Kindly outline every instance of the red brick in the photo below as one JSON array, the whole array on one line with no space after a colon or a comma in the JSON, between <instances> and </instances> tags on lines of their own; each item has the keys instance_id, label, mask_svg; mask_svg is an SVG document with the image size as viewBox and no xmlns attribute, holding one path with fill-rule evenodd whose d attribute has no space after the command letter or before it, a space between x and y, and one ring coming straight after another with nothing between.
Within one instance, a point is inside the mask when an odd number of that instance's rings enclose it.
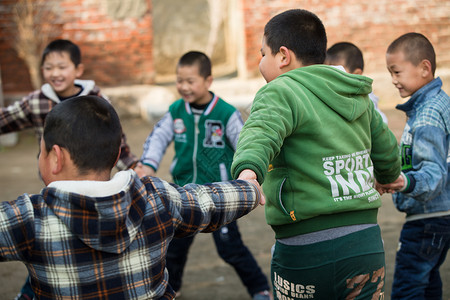
<instances>
[{"instance_id":1,"label":"red brick","mask_svg":"<svg viewBox=\"0 0 450 300\"><path fill-rule=\"evenodd\" d=\"M419 31L428 37L436 49L438 67L450 67L450 6L447 1L433 0L393 0L387 1L357 0L242 0L246 57L245 61L248 73L252 76L259 76L260 46L265 23L274 15L288 9L295 8L307 9L317 14L322 20L326 27L329 45L344 40L352 42L359 46L363 51L366 63L366 72L385 70L385 50L391 41L402 34L411 31ZM100 86L110 86L122 84L154 83L155 71L152 44L152 1L148 0L148 9L144 16L138 19L113 20L100 9L100 1L74 0L55 0L61 11L60 19L61 37L72 40L80 45L86 70L83 78L94 79ZM0 60L4 92L24 92L32 90L28 72L22 60L18 58L12 46L14 33L11 10L16 1L12 0L1 0L0 5Z\"/></svg>"}]
</instances>

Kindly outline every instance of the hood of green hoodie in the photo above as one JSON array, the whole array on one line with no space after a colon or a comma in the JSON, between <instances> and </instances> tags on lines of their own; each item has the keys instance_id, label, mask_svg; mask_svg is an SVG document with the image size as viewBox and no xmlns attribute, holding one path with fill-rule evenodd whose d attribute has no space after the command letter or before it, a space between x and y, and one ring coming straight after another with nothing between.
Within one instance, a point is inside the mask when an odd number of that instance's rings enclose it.
<instances>
[{"instance_id":1,"label":"hood of green hoodie","mask_svg":"<svg viewBox=\"0 0 450 300\"><path fill-rule=\"evenodd\" d=\"M285 73L279 76L276 80L283 77L288 77L296 81L307 89L328 106L348 121L353 121L362 115L368 109L369 101L368 95L372 90L372 84L373 80L365 76L346 73L335 67L324 65L313 65L296 69Z\"/></svg>"}]
</instances>

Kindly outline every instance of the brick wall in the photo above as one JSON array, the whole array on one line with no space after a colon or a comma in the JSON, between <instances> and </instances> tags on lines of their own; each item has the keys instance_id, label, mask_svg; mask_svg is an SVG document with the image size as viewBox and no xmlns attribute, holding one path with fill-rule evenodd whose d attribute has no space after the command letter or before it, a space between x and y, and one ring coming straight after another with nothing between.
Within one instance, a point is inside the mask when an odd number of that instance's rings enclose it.
<instances>
[{"instance_id":1,"label":"brick wall","mask_svg":"<svg viewBox=\"0 0 450 300\"><path fill-rule=\"evenodd\" d=\"M108 10L105 6L106 1L90 0L59 0L54 2L53 10L58 11L61 34L57 37L71 40L81 47L82 61L85 66L83 78L94 79L99 86L111 86L131 84L149 84L154 82L153 54L152 43L151 0L142 0L139 17L131 17L121 18L111 13L111 6ZM12 7L17 1L2 0L0 4L0 43L0 62L4 92L20 92L32 90L28 73L22 60L18 58L12 47L13 37L11 14ZM113 1L119 5L127 1ZM139 1L131 0L132 6ZM121 6L113 7L120 11Z\"/></svg>"},{"instance_id":2,"label":"brick wall","mask_svg":"<svg viewBox=\"0 0 450 300\"><path fill-rule=\"evenodd\" d=\"M246 50L245 59L246 67L250 76L259 76L258 69L262 34L265 23L274 15L290 8L303 8L312 11L321 18L326 28L328 37L328 45L344 40L352 42L359 46L363 51L366 64L366 73L385 70L384 56L388 44L399 35L411 31L417 31L426 35L432 42L437 53L438 68L450 68L450 1L446 0L319 0L241 0L243 6L245 45ZM154 61L152 20L152 0L126 0L118 1L96 0L46 0L57 10L59 18L57 26L61 33L59 37L72 40L81 47L85 68L84 78L94 79L100 86L112 86L132 84L154 84L155 72ZM18 58L11 45L13 38L13 25L11 19L11 9L18 0L1 0L0 5L0 63L4 93L28 91L32 89L27 70L22 60ZM111 13L114 8L128 8L129 14L121 17ZM113 4L120 6L106 9L105 5ZM130 15L134 11L139 11L138 16ZM188 4L190 0L184 0L182 4Z\"/></svg>"},{"instance_id":3,"label":"brick wall","mask_svg":"<svg viewBox=\"0 0 450 300\"><path fill-rule=\"evenodd\" d=\"M243 0L246 43L246 60L249 73L257 74L260 56L259 52L264 26L271 17L287 9L296 8L306 9L316 14L324 23L327 33L329 46L340 41L349 41L355 43L363 52L366 65L365 72L375 72L385 70L385 52L390 42L402 34L413 31L422 33L431 41L436 51L438 67L450 67L450 1L442 0L346 0L342 1L330 0Z\"/></svg>"}]
</instances>

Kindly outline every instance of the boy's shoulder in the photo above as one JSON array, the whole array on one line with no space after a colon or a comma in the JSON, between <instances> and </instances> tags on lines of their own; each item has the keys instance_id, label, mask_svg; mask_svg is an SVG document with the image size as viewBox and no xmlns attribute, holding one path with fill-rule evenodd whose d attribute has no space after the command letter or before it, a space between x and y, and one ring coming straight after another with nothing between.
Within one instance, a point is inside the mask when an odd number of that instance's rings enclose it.
<instances>
[{"instance_id":1,"label":"boy's shoulder","mask_svg":"<svg viewBox=\"0 0 450 300\"><path fill-rule=\"evenodd\" d=\"M217 116L222 116L226 118L228 118L237 111L239 112L239 110L235 106L221 98L218 95L214 94L213 98L207 109L208 111L205 113Z\"/></svg>"},{"instance_id":2,"label":"boy's shoulder","mask_svg":"<svg viewBox=\"0 0 450 300\"><path fill-rule=\"evenodd\" d=\"M54 92L53 93L49 92L44 89L45 83L41 88L30 92L22 98L22 101L25 102L29 103L29 105L39 105L40 102L45 101L49 101L49 100L57 103L59 100Z\"/></svg>"},{"instance_id":3,"label":"boy's shoulder","mask_svg":"<svg viewBox=\"0 0 450 300\"><path fill-rule=\"evenodd\" d=\"M181 98L177 100L175 100L171 105L170 103L169 110L170 111L176 109L180 107L184 107L186 106L186 102Z\"/></svg>"},{"instance_id":4,"label":"boy's shoulder","mask_svg":"<svg viewBox=\"0 0 450 300\"><path fill-rule=\"evenodd\" d=\"M214 96L217 97L217 104L221 105L225 107L231 108L236 110L237 108L229 102L225 100L217 95Z\"/></svg>"},{"instance_id":5,"label":"boy's shoulder","mask_svg":"<svg viewBox=\"0 0 450 300\"><path fill-rule=\"evenodd\" d=\"M417 112L417 116L415 122L416 126L423 126L427 125L440 128L449 134L450 130L450 97L445 91L440 88L440 89L428 94L424 95L424 99L421 105L416 108Z\"/></svg>"},{"instance_id":6,"label":"boy's shoulder","mask_svg":"<svg viewBox=\"0 0 450 300\"><path fill-rule=\"evenodd\" d=\"M75 79L74 84L80 86L83 90L82 95L100 95L100 88L96 85L94 80L87 80Z\"/></svg>"},{"instance_id":7,"label":"boy's shoulder","mask_svg":"<svg viewBox=\"0 0 450 300\"><path fill-rule=\"evenodd\" d=\"M449 110L450 96L442 89L442 80L438 77L428 83L421 88L424 89L424 105L427 107L434 108L440 110Z\"/></svg>"},{"instance_id":8,"label":"boy's shoulder","mask_svg":"<svg viewBox=\"0 0 450 300\"><path fill-rule=\"evenodd\" d=\"M45 97L45 95L43 94L41 89L37 89L30 92L25 96L24 95L24 99L28 100L35 99L39 99Z\"/></svg>"}]
</instances>

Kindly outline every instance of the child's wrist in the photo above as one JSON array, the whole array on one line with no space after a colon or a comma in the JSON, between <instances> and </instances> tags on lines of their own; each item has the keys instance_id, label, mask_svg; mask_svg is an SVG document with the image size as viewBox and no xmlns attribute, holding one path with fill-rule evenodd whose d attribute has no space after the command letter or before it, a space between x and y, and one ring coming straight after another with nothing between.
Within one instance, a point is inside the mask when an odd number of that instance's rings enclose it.
<instances>
[{"instance_id":1,"label":"child's wrist","mask_svg":"<svg viewBox=\"0 0 450 300\"><path fill-rule=\"evenodd\" d=\"M148 163L146 163L142 161L141 162L142 164L152 169L156 172L156 168L152 165Z\"/></svg>"},{"instance_id":2,"label":"child's wrist","mask_svg":"<svg viewBox=\"0 0 450 300\"><path fill-rule=\"evenodd\" d=\"M401 172L401 174L400 174L403 179L403 186L397 191L399 192L403 192L409 189L410 185L410 181L408 177L405 173Z\"/></svg>"}]
</instances>

